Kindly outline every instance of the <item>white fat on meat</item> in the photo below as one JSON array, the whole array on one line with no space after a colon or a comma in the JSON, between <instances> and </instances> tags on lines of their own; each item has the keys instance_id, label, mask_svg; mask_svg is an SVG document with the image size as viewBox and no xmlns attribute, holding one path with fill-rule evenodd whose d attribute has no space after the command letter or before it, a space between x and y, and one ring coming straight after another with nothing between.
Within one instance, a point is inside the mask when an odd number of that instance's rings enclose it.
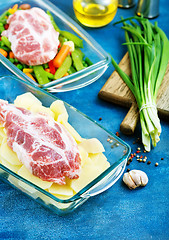
<instances>
[{"instance_id":1,"label":"white fat on meat","mask_svg":"<svg viewBox=\"0 0 169 240\"><path fill-rule=\"evenodd\" d=\"M80 173L81 163L79 151L76 143L74 139L61 124L56 122L51 118L44 115L31 113L31 112L25 109L15 107L14 105L10 104L6 101L0 100L0 122L5 128L7 132L7 142L9 147L17 154L18 158L32 174L46 181L55 182L59 184L65 184L65 177L72 179L78 178Z\"/></svg>"}]
</instances>

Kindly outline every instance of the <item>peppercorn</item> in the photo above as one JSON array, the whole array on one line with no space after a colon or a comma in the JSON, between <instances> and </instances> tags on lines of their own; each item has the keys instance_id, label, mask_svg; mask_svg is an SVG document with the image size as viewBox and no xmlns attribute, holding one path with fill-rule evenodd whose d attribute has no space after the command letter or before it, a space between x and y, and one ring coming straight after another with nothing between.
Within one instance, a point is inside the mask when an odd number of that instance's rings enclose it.
<instances>
[{"instance_id":1,"label":"peppercorn","mask_svg":"<svg viewBox=\"0 0 169 240\"><path fill-rule=\"evenodd\" d=\"M148 161L147 164L150 165L151 163L151 161Z\"/></svg>"}]
</instances>

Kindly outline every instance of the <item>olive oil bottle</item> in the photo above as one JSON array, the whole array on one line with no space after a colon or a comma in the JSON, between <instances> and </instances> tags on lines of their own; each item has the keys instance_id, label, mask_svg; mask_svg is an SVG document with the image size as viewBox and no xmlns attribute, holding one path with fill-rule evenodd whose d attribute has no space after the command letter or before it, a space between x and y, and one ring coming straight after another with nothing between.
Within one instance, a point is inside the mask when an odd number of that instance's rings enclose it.
<instances>
[{"instance_id":1,"label":"olive oil bottle","mask_svg":"<svg viewBox=\"0 0 169 240\"><path fill-rule=\"evenodd\" d=\"M116 13L118 6L118 0L73 0L73 6L75 14L78 20L84 25L90 27L101 27L106 25L112 21Z\"/></svg>"}]
</instances>

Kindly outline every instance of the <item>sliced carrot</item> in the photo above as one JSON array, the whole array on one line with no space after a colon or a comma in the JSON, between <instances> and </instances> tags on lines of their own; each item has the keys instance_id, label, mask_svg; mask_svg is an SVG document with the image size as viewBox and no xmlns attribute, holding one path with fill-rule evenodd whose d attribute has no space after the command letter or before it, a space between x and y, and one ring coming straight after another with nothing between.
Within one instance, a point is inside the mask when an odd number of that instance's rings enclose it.
<instances>
[{"instance_id":1,"label":"sliced carrot","mask_svg":"<svg viewBox=\"0 0 169 240\"><path fill-rule=\"evenodd\" d=\"M0 48L0 53L5 57L7 57L8 54L7 51L3 50L5 49Z\"/></svg>"},{"instance_id":2,"label":"sliced carrot","mask_svg":"<svg viewBox=\"0 0 169 240\"><path fill-rule=\"evenodd\" d=\"M66 45L62 45L61 49L60 50L56 56L53 60L53 65L57 68L59 68L62 64L65 59L70 51L70 46Z\"/></svg>"},{"instance_id":3,"label":"sliced carrot","mask_svg":"<svg viewBox=\"0 0 169 240\"><path fill-rule=\"evenodd\" d=\"M32 80L36 82L36 81L32 75L28 72L24 74L26 74L26 75L32 79Z\"/></svg>"},{"instance_id":4,"label":"sliced carrot","mask_svg":"<svg viewBox=\"0 0 169 240\"><path fill-rule=\"evenodd\" d=\"M11 50L9 53L9 58L15 58L14 54Z\"/></svg>"},{"instance_id":5,"label":"sliced carrot","mask_svg":"<svg viewBox=\"0 0 169 240\"><path fill-rule=\"evenodd\" d=\"M46 68L45 71L49 73L50 73L50 69L48 68Z\"/></svg>"},{"instance_id":6,"label":"sliced carrot","mask_svg":"<svg viewBox=\"0 0 169 240\"><path fill-rule=\"evenodd\" d=\"M14 14L17 10L18 8L18 4L15 4L13 7L8 10L8 11L10 14Z\"/></svg>"},{"instance_id":7,"label":"sliced carrot","mask_svg":"<svg viewBox=\"0 0 169 240\"><path fill-rule=\"evenodd\" d=\"M11 8L16 11L18 8L18 4L16 4Z\"/></svg>"},{"instance_id":8,"label":"sliced carrot","mask_svg":"<svg viewBox=\"0 0 169 240\"><path fill-rule=\"evenodd\" d=\"M63 77L70 75L68 73L68 72L66 72Z\"/></svg>"}]
</instances>

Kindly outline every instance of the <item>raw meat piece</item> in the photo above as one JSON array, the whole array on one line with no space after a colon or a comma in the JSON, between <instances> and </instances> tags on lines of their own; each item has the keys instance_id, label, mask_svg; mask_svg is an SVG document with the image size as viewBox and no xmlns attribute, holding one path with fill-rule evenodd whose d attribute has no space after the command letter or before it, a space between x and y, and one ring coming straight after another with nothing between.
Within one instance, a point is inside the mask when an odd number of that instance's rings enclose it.
<instances>
[{"instance_id":1,"label":"raw meat piece","mask_svg":"<svg viewBox=\"0 0 169 240\"><path fill-rule=\"evenodd\" d=\"M42 179L42 180L51 181L60 184L65 184L65 177L72 179L78 178L80 173L80 165L81 161L77 145L73 138L62 125L56 122L50 117L46 115L38 113L36 115L28 110L22 108L18 108L11 104L6 101L0 100L0 122L5 128L7 132L7 142L9 146L17 155L19 159L27 168L34 175Z\"/></svg>"},{"instance_id":2,"label":"raw meat piece","mask_svg":"<svg viewBox=\"0 0 169 240\"><path fill-rule=\"evenodd\" d=\"M37 7L26 10L17 10L14 14L10 15L7 21L9 25L8 29L2 32L2 36L6 36L11 43L11 48L15 56L19 61L28 65L38 65L43 64L48 62L54 58L58 50L59 41L58 39L59 33L55 31L54 27L51 23L49 16L41 9Z\"/></svg>"}]
</instances>

